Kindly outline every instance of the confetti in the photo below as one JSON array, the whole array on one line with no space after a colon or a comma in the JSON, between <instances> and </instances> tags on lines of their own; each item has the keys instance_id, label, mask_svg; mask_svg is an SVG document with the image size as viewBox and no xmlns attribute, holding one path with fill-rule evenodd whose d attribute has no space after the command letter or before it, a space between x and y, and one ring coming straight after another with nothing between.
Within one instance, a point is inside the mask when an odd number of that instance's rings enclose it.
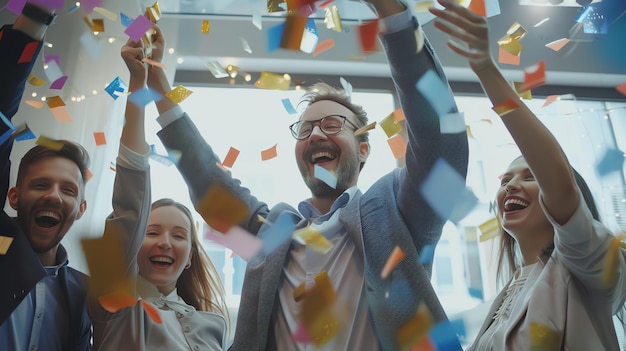
<instances>
[{"instance_id":1,"label":"confetti","mask_svg":"<svg viewBox=\"0 0 626 351\"><path fill-rule=\"evenodd\" d=\"M378 20L373 20L358 26L358 30L361 47L362 52L367 54L372 53L377 51L377 38L379 31Z\"/></svg>"},{"instance_id":2,"label":"confetti","mask_svg":"<svg viewBox=\"0 0 626 351\"><path fill-rule=\"evenodd\" d=\"M398 246L396 246L391 253L386 262L381 272L381 278L386 279L394 268L404 259L406 255L402 249Z\"/></svg>"},{"instance_id":3,"label":"confetti","mask_svg":"<svg viewBox=\"0 0 626 351\"><path fill-rule=\"evenodd\" d=\"M626 82L624 82L616 87L616 90L622 94L626 96Z\"/></svg>"},{"instance_id":4,"label":"confetti","mask_svg":"<svg viewBox=\"0 0 626 351\"><path fill-rule=\"evenodd\" d=\"M520 65L521 57L519 54L517 55L512 54L508 51L503 48L504 47L499 47L498 52L498 62L504 64L516 65Z\"/></svg>"},{"instance_id":5,"label":"confetti","mask_svg":"<svg viewBox=\"0 0 626 351\"><path fill-rule=\"evenodd\" d=\"M544 84L545 84L546 80L545 75L545 61L541 60L536 64L525 69L524 70L524 82L522 90L524 91L533 89Z\"/></svg>"},{"instance_id":6,"label":"confetti","mask_svg":"<svg viewBox=\"0 0 626 351\"><path fill-rule=\"evenodd\" d=\"M523 90L526 88L523 82L512 82L514 89L521 98L527 100L532 100L532 91L530 90Z\"/></svg>"},{"instance_id":7,"label":"confetti","mask_svg":"<svg viewBox=\"0 0 626 351\"><path fill-rule=\"evenodd\" d=\"M36 52L39 47L39 43L38 41L34 41L27 44L26 44L19 58L18 59L18 64L31 62Z\"/></svg>"},{"instance_id":8,"label":"confetti","mask_svg":"<svg viewBox=\"0 0 626 351\"><path fill-rule=\"evenodd\" d=\"M416 315L399 329L396 333L396 341L402 350L406 350L411 349L412 346L421 339L424 338L432 327L434 323L432 316L426 305L422 302L419 306Z\"/></svg>"},{"instance_id":9,"label":"confetti","mask_svg":"<svg viewBox=\"0 0 626 351\"><path fill-rule=\"evenodd\" d=\"M625 156L624 152L620 150L616 149L607 149L602 158L595 168L600 176L605 176L613 172L619 171L623 168Z\"/></svg>"},{"instance_id":10,"label":"confetti","mask_svg":"<svg viewBox=\"0 0 626 351\"><path fill-rule=\"evenodd\" d=\"M229 76L229 75L223 67L216 61L211 61L206 64L207 67L211 73L215 78L224 78Z\"/></svg>"},{"instance_id":11,"label":"confetti","mask_svg":"<svg viewBox=\"0 0 626 351\"><path fill-rule=\"evenodd\" d=\"M144 107L148 104L153 101L158 101L163 97L159 93L149 88L145 88L143 89L137 90L131 93L128 98L131 102L140 107Z\"/></svg>"},{"instance_id":12,"label":"confetti","mask_svg":"<svg viewBox=\"0 0 626 351\"><path fill-rule=\"evenodd\" d=\"M261 160L263 161L267 161L276 157L277 157L277 144L276 144L268 149L261 151Z\"/></svg>"},{"instance_id":13,"label":"confetti","mask_svg":"<svg viewBox=\"0 0 626 351\"><path fill-rule=\"evenodd\" d=\"M257 12L252 15L252 23L257 29L262 30L262 17L260 13Z\"/></svg>"},{"instance_id":14,"label":"confetti","mask_svg":"<svg viewBox=\"0 0 626 351\"><path fill-rule=\"evenodd\" d=\"M548 48L554 51L558 51L562 49L562 48L570 42L570 39L566 38L563 38L556 40L549 43L545 45Z\"/></svg>"},{"instance_id":15,"label":"confetti","mask_svg":"<svg viewBox=\"0 0 626 351\"><path fill-rule=\"evenodd\" d=\"M201 27L201 33L204 34L209 34L211 26L209 20L205 19L206 20L202 20Z\"/></svg>"},{"instance_id":16,"label":"confetti","mask_svg":"<svg viewBox=\"0 0 626 351\"><path fill-rule=\"evenodd\" d=\"M466 127L464 117L464 113L460 112L456 112L458 113L453 113L445 115L440 117L440 132L443 134L454 134L464 132L466 131Z\"/></svg>"},{"instance_id":17,"label":"confetti","mask_svg":"<svg viewBox=\"0 0 626 351\"><path fill-rule=\"evenodd\" d=\"M29 105L35 108L40 109L45 105L45 103L41 101L35 100L25 100L24 102Z\"/></svg>"},{"instance_id":18,"label":"confetti","mask_svg":"<svg viewBox=\"0 0 626 351\"><path fill-rule=\"evenodd\" d=\"M343 32L343 28L340 15L337 6L333 5L333 6L325 8L324 22L325 22L327 28L339 32Z\"/></svg>"},{"instance_id":19,"label":"confetti","mask_svg":"<svg viewBox=\"0 0 626 351\"><path fill-rule=\"evenodd\" d=\"M243 50L249 54L252 54L252 50L248 42L245 38L241 37L238 39L240 39L242 46Z\"/></svg>"},{"instance_id":20,"label":"confetti","mask_svg":"<svg viewBox=\"0 0 626 351\"><path fill-rule=\"evenodd\" d=\"M101 15L114 22L117 21L117 15L111 11L108 10L108 9L101 7L96 7L92 10L97 13Z\"/></svg>"},{"instance_id":21,"label":"confetti","mask_svg":"<svg viewBox=\"0 0 626 351\"><path fill-rule=\"evenodd\" d=\"M406 152L406 143L403 138L400 134L397 134L391 138L387 140L387 142L390 148L395 159L398 159L403 158Z\"/></svg>"},{"instance_id":22,"label":"confetti","mask_svg":"<svg viewBox=\"0 0 626 351\"><path fill-rule=\"evenodd\" d=\"M248 261L262 249L263 243L259 238L251 234L240 227L236 226L232 226L224 235L210 231L206 231L205 239L212 241L230 249L244 260Z\"/></svg>"},{"instance_id":23,"label":"confetti","mask_svg":"<svg viewBox=\"0 0 626 351\"><path fill-rule=\"evenodd\" d=\"M285 98L281 100L282 104L286 111L290 114L296 114L297 112L295 108L293 106L289 98Z\"/></svg>"},{"instance_id":24,"label":"confetti","mask_svg":"<svg viewBox=\"0 0 626 351\"><path fill-rule=\"evenodd\" d=\"M179 104L192 94L193 92L187 89L183 86L182 85L178 85L178 86L166 94L166 97L178 104Z\"/></svg>"},{"instance_id":25,"label":"confetti","mask_svg":"<svg viewBox=\"0 0 626 351\"><path fill-rule=\"evenodd\" d=\"M289 212L283 212L267 230L263 232L262 238L263 244L262 250L267 256L282 244L288 240L290 240L293 234L295 226L300 219L297 215Z\"/></svg>"},{"instance_id":26,"label":"confetti","mask_svg":"<svg viewBox=\"0 0 626 351\"><path fill-rule=\"evenodd\" d=\"M303 36L305 27L309 18L303 16L291 14L287 16L283 26L283 30L281 35L280 48L291 50L300 50L300 46L302 41Z\"/></svg>"},{"instance_id":27,"label":"confetti","mask_svg":"<svg viewBox=\"0 0 626 351\"><path fill-rule=\"evenodd\" d=\"M387 136L389 138L401 132L403 128L402 127L395 117L395 113L393 112L386 117L381 121L378 123L383 130Z\"/></svg>"},{"instance_id":28,"label":"confetti","mask_svg":"<svg viewBox=\"0 0 626 351\"><path fill-rule=\"evenodd\" d=\"M28 78L28 83L34 86L36 86L40 87L44 85L45 85L46 82L44 80L40 79L31 73Z\"/></svg>"},{"instance_id":29,"label":"confetti","mask_svg":"<svg viewBox=\"0 0 626 351\"><path fill-rule=\"evenodd\" d=\"M339 333L340 325L338 320L333 311L333 307L337 299L337 295L334 289L326 271L321 271L315 278L315 286L308 291L302 302L301 317L302 322L315 346L320 347L324 345L334 338Z\"/></svg>"},{"instance_id":30,"label":"confetti","mask_svg":"<svg viewBox=\"0 0 626 351\"><path fill-rule=\"evenodd\" d=\"M335 189L337 184L337 180L336 176L333 172L329 171L322 167L318 165L314 165L314 177L322 181L330 187L334 189Z\"/></svg>"},{"instance_id":31,"label":"confetti","mask_svg":"<svg viewBox=\"0 0 626 351\"><path fill-rule=\"evenodd\" d=\"M302 229L298 230L293 233L293 238L298 242L303 245L305 245L312 250L321 254L324 255L330 251L334 245L329 241L318 231L309 226Z\"/></svg>"},{"instance_id":32,"label":"confetti","mask_svg":"<svg viewBox=\"0 0 626 351\"><path fill-rule=\"evenodd\" d=\"M547 96L543 105L542 104L542 108L544 108L550 105L554 102L558 100L560 97L560 95L550 95L548 96Z\"/></svg>"},{"instance_id":33,"label":"confetti","mask_svg":"<svg viewBox=\"0 0 626 351\"><path fill-rule=\"evenodd\" d=\"M430 0L417 0L415 4L414 11L419 13L420 12L427 12L429 8L434 7L434 1Z\"/></svg>"},{"instance_id":34,"label":"confetti","mask_svg":"<svg viewBox=\"0 0 626 351\"><path fill-rule=\"evenodd\" d=\"M105 32L104 20L102 19L92 19L91 26L91 31L95 33L98 33Z\"/></svg>"},{"instance_id":35,"label":"confetti","mask_svg":"<svg viewBox=\"0 0 626 351\"><path fill-rule=\"evenodd\" d=\"M127 85L123 82L119 76L118 76L111 81L104 90L115 100L123 93L127 90Z\"/></svg>"},{"instance_id":36,"label":"confetti","mask_svg":"<svg viewBox=\"0 0 626 351\"><path fill-rule=\"evenodd\" d=\"M226 233L230 228L243 221L248 215L248 209L245 203L225 188L217 184L212 186L199 203L197 204L196 208L209 226L222 233Z\"/></svg>"},{"instance_id":37,"label":"confetti","mask_svg":"<svg viewBox=\"0 0 626 351\"><path fill-rule=\"evenodd\" d=\"M125 29L124 33L128 35L132 40L136 42L140 40L143 35L145 35L148 30L153 27L154 23L144 16L140 15Z\"/></svg>"},{"instance_id":38,"label":"confetti","mask_svg":"<svg viewBox=\"0 0 626 351\"><path fill-rule=\"evenodd\" d=\"M162 324L162 320L159 312L158 309L146 301L142 299L140 301L144 310L148 316L152 319L152 321L158 324Z\"/></svg>"},{"instance_id":39,"label":"confetti","mask_svg":"<svg viewBox=\"0 0 626 351\"><path fill-rule=\"evenodd\" d=\"M106 145L106 140L104 132L95 132L93 133L96 146Z\"/></svg>"},{"instance_id":40,"label":"confetti","mask_svg":"<svg viewBox=\"0 0 626 351\"><path fill-rule=\"evenodd\" d=\"M313 58L314 57L320 54L333 48L334 48L335 44L334 39L330 38L323 41L318 44L315 48L312 54Z\"/></svg>"},{"instance_id":41,"label":"confetti","mask_svg":"<svg viewBox=\"0 0 626 351\"><path fill-rule=\"evenodd\" d=\"M367 125L358 129L354 132L354 137L363 135L369 131L375 128L377 123L378 122L374 121Z\"/></svg>"},{"instance_id":42,"label":"confetti","mask_svg":"<svg viewBox=\"0 0 626 351\"><path fill-rule=\"evenodd\" d=\"M613 239L605 255L602 273L601 280L603 287L609 289L613 287L617 281L618 277L617 270L619 267L619 254L621 250L621 242L624 238L624 235L619 235L614 238Z\"/></svg>"},{"instance_id":43,"label":"confetti","mask_svg":"<svg viewBox=\"0 0 626 351\"><path fill-rule=\"evenodd\" d=\"M446 351L447 350L462 350L458 337L459 335L464 336L465 334L465 327L462 320L452 320L450 321L443 321L434 326L429 332L429 336L436 350Z\"/></svg>"},{"instance_id":44,"label":"confetti","mask_svg":"<svg viewBox=\"0 0 626 351\"><path fill-rule=\"evenodd\" d=\"M0 255L6 255L14 239L13 237L4 236L0 236Z\"/></svg>"},{"instance_id":45,"label":"confetti","mask_svg":"<svg viewBox=\"0 0 626 351\"><path fill-rule=\"evenodd\" d=\"M542 324L536 323L530 323L530 351L544 351L561 350L561 340L564 338L559 333L548 327Z\"/></svg>"},{"instance_id":46,"label":"confetti","mask_svg":"<svg viewBox=\"0 0 626 351\"><path fill-rule=\"evenodd\" d=\"M291 82L291 77L287 75L276 74L271 72L263 71L258 79L255 83L255 87L262 89L285 90L289 90Z\"/></svg>"},{"instance_id":47,"label":"confetti","mask_svg":"<svg viewBox=\"0 0 626 351\"><path fill-rule=\"evenodd\" d=\"M513 99L509 99L499 103L492 107L492 110L498 114L501 117L517 109L519 106L517 101Z\"/></svg>"},{"instance_id":48,"label":"confetti","mask_svg":"<svg viewBox=\"0 0 626 351\"><path fill-rule=\"evenodd\" d=\"M160 20L161 16L161 12L159 6L159 2L155 0L154 4L146 9L146 16L151 22L155 24Z\"/></svg>"},{"instance_id":49,"label":"confetti","mask_svg":"<svg viewBox=\"0 0 626 351\"><path fill-rule=\"evenodd\" d=\"M228 152L222 163L224 167L232 168L233 165L240 153L240 151L234 147L230 147Z\"/></svg>"},{"instance_id":50,"label":"confetti","mask_svg":"<svg viewBox=\"0 0 626 351\"><path fill-rule=\"evenodd\" d=\"M135 297L128 293L124 291L115 291L108 294L103 295L98 298L100 305L107 311L111 313L115 313L125 308L131 307L135 305L139 301Z\"/></svg>"},{"instance_id":51,"label":"confetti","mask_svg":"<svg viewBox=\"0 0 626 351\"><path fill-rule=\"evenodd\" d=\"M347 97L351 97L352 95L353 88L351 84L344 78L342 77L340 77L340 83Z\"/></svg>"},{"instance_id":52,"label":"confetti","mask_svg":"<svg viewBox=\"0 0 626 351\"><path fill-rule=\"evenodd\" d=\"M485 0L471 0L471 1L468 7L469 10L480 16L485 17L487 16L486 9Z\"/></svg>"},{"instance_id":53,"label":"confetti","mask_svg":"<svg viewBox=\"0 0 626 351\"><path fill-rule=\"evenodd\" d=\"M442 80L437 73L432 70L428 70L419 80L416 85L416 87L429 102L431 106L438 116L449 114L454 107L454 101L447 85Z\"/></svg>"},{"instance_id":54,"label":"confetti","mask_svg":"<svg viewBox=\"0 0 626 351\"><path fill-rule=\"evenodd\" d=\"M66 82L68 78L68 76L63 76L56 80L52 83L51 84L49 88L52 89L58 90L62 89Z\"/></svg>"},{"instance_id":55,"label":"confetti","mask_svg":"<svg viewBox=\"0 0 626 351\"><path fill-rule=\"evenodd\" d=\"M493 217L493 218L483 223L478 227L481 233L479 238L479 242L484 242L490 240L494 238L500 234L500 221L498 217Z\"/></svg>"},{"instance_id":56,"label":"confetti","mask_svg":"<svg viewBox=\"0 0 626 351\"><path fill-rule=\"evenodd\" d=\"M53 97L48 97L46 100L48 107L51 109L58 107L64 106L66 105L63 100L63 99L58 96L51 96Z\"/></svg>"},{"instance_id":57,"label":"confetti","mask_svg":"<svg viewBox=\"0 0 626 351\"><path fill-rule=\"evenodd\" d=\"M422 248L418 258L418 263L421 264L429 264L433 262L434 256L435 246L433 245L426 245L422 247Z\"/></svg>"},{"instance_id":58,"label":"confetti","mask_svg":"<svg viewBox=\"0 0 626 351\"><path fill-rule=\"evenodd\" d=\"M271 27L267 30L267 52L273 52L277 50L281 47L281 44L284 26L284 22L283 22Z\"/></svg>"}]
</instances>

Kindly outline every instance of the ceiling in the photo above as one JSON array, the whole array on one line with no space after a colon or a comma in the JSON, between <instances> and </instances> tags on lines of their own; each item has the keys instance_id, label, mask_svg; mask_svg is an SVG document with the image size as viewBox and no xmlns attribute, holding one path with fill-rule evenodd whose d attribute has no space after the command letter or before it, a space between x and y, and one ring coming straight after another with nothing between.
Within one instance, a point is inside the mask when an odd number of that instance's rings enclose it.
<instances>
[{"instance_id":1,"label":"ceiling","mask_svg":"<svg viewBox=\"0 0 626 351\"><path fill-rule=\"evenodd\" d=\"M160 2L163 17L160 23L170 33L170 42L175 47L179 70L206 70L206 62L216 60L223 65L232 64L245 71L258 72L266 70L272 72L384 77L390 75L383 53L361 54L356 35L357 26L364 20L375 18L373 12L366 6L356 1L337 0L333 3L339 8L345 30L340 33L325 27L323 10L319 10L311 16L315 20L320 41L332 38L336 47L315 57L308 53L285 50L267 51L267 30L283 21L285 12L267 13L268 0L177 0ZM626 81L626 7L625 0L606 0L592 5L603 13L609 31L605 34L586 34L575 20L581 9L574 0L566 0L560 6L544 5L522 5L514 0L486 0L490 14L499 13L489 18L493 56L497 57L497 41L514 22L519 22L528 32L521 42L524 46L519 66L501 65L507 76L514 81L523 77L522 69L543 60L547 61L547 84L590 87L614 87ZM432 16L425 13L416 13L445 68L449 79L456 81L476 81L473 75L467 68L466 62L445 47L447 37L432 26ZM545 44L561 38L569 38L571 42L558 52L546 48ZM202 34L199 28L202 19L209 19L212 25L209 35ZM252 24L253 16L262 14L262 31ZM242 39L248 42L252 53L243 50ZM537 2L542 0L518 0L524 4ZM416 0L406 1L413 9ZM533 26L547 18L539 27ZM178 34L175 38L171 36L173 32Z\"/></svg>"}]
</instances>

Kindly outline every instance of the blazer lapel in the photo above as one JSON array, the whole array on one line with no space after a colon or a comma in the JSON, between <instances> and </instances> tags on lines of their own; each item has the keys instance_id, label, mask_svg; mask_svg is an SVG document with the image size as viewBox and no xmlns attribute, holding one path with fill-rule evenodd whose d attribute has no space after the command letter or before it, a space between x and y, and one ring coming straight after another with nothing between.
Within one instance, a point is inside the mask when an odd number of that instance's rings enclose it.
<instances>
[{"instance_id":1,"label":"blazer lapel","mask_svg":"<svg viewBox=\"0 0 626 351\"><path fill-rule=\"evenodd\" d=\"M506 330L505 341L509 338L511 332L522 320L527 313L530 299L532 295L532 290L534 290L535 286L534 282L536 282L542 271L544 266L544 261L539 260L532 269L528 276L523 288L519 293L519 295L524 297L522 303L517 303L512 306L511 314L508 323L507 332Z\"/></svg>"},{"instance_id":2,"label":"blazer lapel","mask_svg":"<svg viewBox=\"0 0 626 351\"><path fill-rule=\"evenodd\" d=\"M493 321L493 317L498 309L502 303L506 294L506 288L511 282L511 281L505 286L505 288L501 290L492 303L490 308L482 325L477 335L479 337L484 334L487 329Z\"/></svg>"}]
</instances>

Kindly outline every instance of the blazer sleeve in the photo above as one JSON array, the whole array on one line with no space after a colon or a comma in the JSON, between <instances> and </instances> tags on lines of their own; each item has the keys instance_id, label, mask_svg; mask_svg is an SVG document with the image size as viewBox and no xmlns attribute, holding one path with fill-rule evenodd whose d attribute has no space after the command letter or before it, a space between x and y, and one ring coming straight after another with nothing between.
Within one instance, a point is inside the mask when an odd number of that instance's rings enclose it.
<instances>
[{"instance_id":1,"label":"blazer sleeve","mask_svg":"<svg viewBox=\"0 0 626 351\"><path fill-rule=\"evenodd\" d=\"M16 114L25 89L25 84L32 69L42 46L42 42L34 40L29 36L20 31L13 30L11 26L7 25L0 28L0 69L1 73L0 84L0 112L10 120ZM13 144L13 140L6 140L0 147L0 198L4 200L7 196L11 163L9 159ZM11 129L4 122L0 122L0 136Z\"/></svg>"},{"instance_id":2,"label":"blazer sleeve","mask_svg":"<svg viewBox=\"0 0 626 351\"><path fill-rule=\"evenodd\" d=\"M170 151L178 151L182 155L176 165L184 179L189 189L190 195L196 209L198 209L206 193L213 185L219 185L244 202L248 209L248 215L239 225L253 234L257 234L262 224L258 216L266 218L269 212L268 205L254 197L248 189L242 186L239 180L233 178L230 172L220 167L221 161L201 135L197 128L186 113L182 117L169 124L157 133L163 144Z\"/></svg>"},{"instance_id":3,"label":"blazer sleeve","mask_svg":"<svg viewBox=\"0 0 626 351\"><path fill-rule=\"evenodd\" d=\"M401 171L399 190L397 194L397 204L418 251L425 245L435 244L440 238L443 225L447 219L439 217L421 195L420 185L428 175L436 161L441 158L449 164L464 178L466 177L468 160L468 145L466 132L451 134L441 134L440 129L439 117L429 101L416 87L416 83L429 71L434 71L447 87L446 96L440 97L454 102L448 113L458 112L452 93L440 63L429 42L413 17L412 26L400 31L383 35L381 38L391 69L392 76L402 108L406 117L408 138L405 159L405 165Z\"/></svg>"}]
</instances>

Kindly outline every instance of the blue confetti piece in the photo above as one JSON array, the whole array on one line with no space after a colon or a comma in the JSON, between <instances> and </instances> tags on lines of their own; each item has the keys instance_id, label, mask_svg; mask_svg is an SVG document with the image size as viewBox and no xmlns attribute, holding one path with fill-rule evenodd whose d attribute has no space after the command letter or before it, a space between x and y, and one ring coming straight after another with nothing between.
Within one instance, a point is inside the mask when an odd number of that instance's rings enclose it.
<instances>
[{"instance_id":1,"label":"blue confetti piece","mask_svg":"<svg viewBox=\"0 0 626 351\"><path fill-rule=\"evenodd\" d=\"M435 163L429 174L420 187L420 191L422 195L436 213L442 218L448 219L456 224L467 215L479 201L476 197L465 185L465 180L444 160L440 158Z\"/></svg>"},{"instance_id":2,"label":"blue confetti piece","mask_svg":"<svg viewBox=\"0 0 626 351\"><path fill-rule=\"evenodd\" d=\"M13 134L14 129L10 129L8 130L0 136L0 145L4 144L11 136L12 132Z\"/></svg>"},{"instance_id":3,"label":"blue confetti piece","mask_svg":"<svg viewBox=\"0 0 626 351\"><path fill-rule=\"evenodd\" d=\"M123 13L120 13L120 20L121 24L125 27L128 27L134 20L134 19L128 16Z\"/></svg>"},{"instance_id":4,"label":"blue confetti piece","mask_svg":"<svg viewBox=\"0 0 626 351\"><path fill-rule=\"evenodd\" d=\"M448 87L433 70L428 70L419 80L416 85L416 87L421 94L427 99L432 107L436 112L439 117L450 113L454 106L454 101L448 88Z\"/></svg>"},{"instance_id":5,"label":"blue confetti piece","mask_svg":"<svg viewBox=\"0 0 626 351\"><path fill-rule=\"evenodd\" d=\"M583 23L587 17L588 15L592 14L594 10L593 7L589 6L587 6L580 11L574 19L575 21L579 23Z\"/></svg>"},{"instance_id":6,"label":"blue confetti piece","mask_svg":"<svg viewBox=\"0 0 626 351\"><path fill-rule=\"evenodd\" d=\"M284 22L267 29L267 48L268 52L273 52L280 48L280 45L282 37L284 26Z\"/></svg>"},{"instance_id":7,"label":"blue confetti piece","mask_svg":"<svg viewBox=\"0 0 626 351\"><path fill-rule=\"evenodd\" d=\"M291 99L285 98L281 100L281 101L286 111L290 114L296 114L297 112L293 106L290 100Z\"/></svg>"},{"instance_id":8,"label":"blue confetti piece","mask_svg":"<svg viewBox=\"0 0 626 351\"><path fill-rule=\"evenodd\" d=\"M464 113L460 112L452 113L440 116L440 132L443 134L455 134L467 131L466 130L466 126L464 118Z\"/></svg>"},{"instance_id":9,"label":"blue confetti piece","mask_svg":"<svg viewBox=\"0 0 626 351\"><path fill-rule=\"evenodd\" d=\"M106 88L105 86L105 90L115 101L119 96L116 92L122 93L127 89L127 85L123 82L119 76L117 76Z\"/></svg>"},{"instance_id":10,"label":"blue confetti piece","mask_svg":"<svg viewBox=\"0 0 626 351\"><path fill-rule=\"evenodd\" d=\"M128 98L131 102L138 106L143 108L148 104L153 101L158 101L163 97L159 93L149 88L143 88L145 89L138 90L131 93Z\"/></svg>"},{"instance_id":11,"label":"blue confetti piece","mask_svg":"<svg viewBox=\"0 0 626 351\"><path fill-rule=\"evenodd\" d=\"M265 254L268 255L285 242L291 238L295 228L295 226L300 219L297 215L289 212L283 212L271 226L270 228L263 232L263 239L262 237L263 244L262 248Z\"/></svg>"},{"instance_id":12,"label":"blue confetti piece","mask_svg":"<svg viewBox=\"0 0 626 351\"><path fill-rule=\"evenodd\" d=\"M70 14L74 12L75 11L80 8L80 6L76 4L70 8L66 13L66 14Z\"/></svg>"},{"instance_id":13,"label":"blue confetti piece","mask_svg":"<svg viewBox=\"0 0 626 351\"><path fill-rule=\"evenodd\" d=\"M473 288L469 287L468 290L468 292L470 296L480 300L483 301L484 301L484 294L482 289L477 288Z\"/></svg>"},{"instance_id":14,"label":"blue confetti piece","mask_svg":"<svg viewBox=\"0 0 626 351\"><path fill-rule=\"evenodd\" d=\"M429 333L429 336L437 351L461 351L462 349L459 340L459 336L465 336L465 328L463 320L453 320L451 321L443 321L434 326Z\"/></svg>"},{"instance_id":15,"label":"blue confetti piece","mask_svg":"<svg viewBox=\"0 0 626 351\"><path fill-rule=\"evenodd\" d=\"M433 245L427 245L423 246L418 258L418 263L421 264L428 264L433 262L435 250L435 246Z\"/></svg>"},{"instance_id":16,"label":"blue confetti piece","mask_svg":"<svg viewBox=\"0 0 626 351\"><path fill-rule=\"evenodd\" d=\"M337 183L337 179L335 175L321 166L315 165L314 168L314 177L322 181L330 187L334 189L336 188Z\"/></svg>"},{"instance_id":17,"label":"blue confetti piece","mask_svg":"<svg viewBox=\"0 0 626 351\"><path fill-rule=\"evenodd\" d=\"M16 134L15 140L18 141L31 140L36 138L35 134L27 127L25 131L17 135Z\"/></svg>"},{"instance_id":18,"label":"blue confetti piece","mask_svg":"<svg viewBox=\"0 0 626 351\"><path fill-rule=\"evenodd\" d=\"M610 173L621 170L623 168L625 155L623 151L616 149L608 149L605 153L601 160L596 167L597 171L600 176L604 176Z\"/></svg>"},{"instance_id":19,"label":"blue confetti piece","mask_svg":"<svg viewBox=\"0 0 626 351\"><path fill-rule=\"evenodd\" d=\"M14 127L10 120L1 112L0 113L0 120L10 129L14 129Z\"/></svg>"}]
</instances>

